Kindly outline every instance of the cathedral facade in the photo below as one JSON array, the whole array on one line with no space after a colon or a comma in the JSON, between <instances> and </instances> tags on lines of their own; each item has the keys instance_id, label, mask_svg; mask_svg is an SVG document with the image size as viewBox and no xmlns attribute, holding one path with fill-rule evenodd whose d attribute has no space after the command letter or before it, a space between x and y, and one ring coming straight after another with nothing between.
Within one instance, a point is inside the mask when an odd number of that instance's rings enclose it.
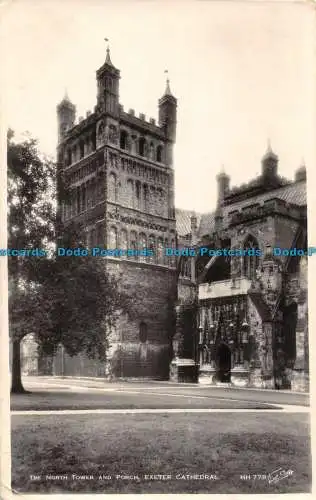
<instances>
[{"instance_id":1,"label":"cathedral facade","mask_svg":"<svg viewBox=\"0 0 316 500\"><path fill-rule=\"evenodd\" d=\"M105 257L108 273L117 277L124 291L135 298L135 316L120 315L116 328L109 333L110 350L106 366L81 355L71 359L61 347L52 364L52 374L90 376L145 377L205 383L308 391L307 256L293 255L293 249L307 249L306 167L298 168L294 182L283 178L278 173L278 158L270 147L263 158L261 175L240 188L231 188L229 176L223 172L217 175L218 195L216 210L205 215L174 208L174 188L173 151L176 137L177 99L172 95L168 80L164 94L158 101L158 123L142 114L136 116L134 110L125 111L119 100L120 71L113 65L108 49L105 64L96 72L97 88L97 102L94 110L75 122L75 107L66 96L58 106L58 168L71 188L71 203L60 207L65 227L73 221L80 226L88 247L135 250L138 255ZM192 255L166 255L165 248L192 250ZM289 251L278 253L277 248Z\"/></svg>"},{"instance_id":2,"label":"cathedral facade","mask_svg":"<svg viewBox=\"0 0 316 500\"><path fill-rule=\"evenodd\" d=\"M143 113L136 116L133 108L126 113L119 101L120 72L112 63L108 48L105 63L96 73L97 87L97 103L93 113L88 113L75 124L75 107L66 96L57 108L59 137L58 150L58 166L71 190L71 203L62 207L62 216L65 226L73 221L79 225L89 248L98 247L110 249L132 250L131 255L105 257L107 271L118 279L123 290L134 298L134 310L133 319L125 315L120 315L115 329L108 333L110 346L106 372L119 377L142 376L168 378L170 353L172 346L171 339L173 331L173 309L176 292L176 260L164 256L164 247L175 247L176 231L174 192L173 150L176 136L177 99L171 93L168 80L164 95L158 101L159 120L157 124L151 117L148 121ZM62 366L72 366L71 374L79 370L69 358ZM87 362L81 360L81 368Z\"/></svg>"},{"instance_id":3,"label":"cathedral facade","mask_svg":"<svg viewBox=\"0 0 316 500\"><path fill-rule=\"evenodd\" d=\"M191 357L198 369L198 379L202 383L308 391L308 360L307 237L306 176L305 166L298 168L294 182L278 176L278 158L269 147L263 158L261 175L242 187L230 189L230 178L223 171L217 175L218 197L216 210L208 214L199 214L177 211L179 242L185 248L195 249L196 257L182 256L179 263L177 322L174 340L178 366L185 366Z\"/></svg>"}]
</instances>

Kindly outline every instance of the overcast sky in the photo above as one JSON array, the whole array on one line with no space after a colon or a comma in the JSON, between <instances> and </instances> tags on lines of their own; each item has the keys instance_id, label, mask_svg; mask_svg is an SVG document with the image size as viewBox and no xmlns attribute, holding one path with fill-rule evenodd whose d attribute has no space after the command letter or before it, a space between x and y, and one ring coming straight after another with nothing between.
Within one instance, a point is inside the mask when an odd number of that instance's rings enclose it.
<instances>
[{"instance_id":1,"label":"overcast sky","mask_svg":"<svg viewBox=\"0 0 316 500\"><path fill-rule=\"evenodd\" d=\"M132 108L157 119L157 102L165 87L165 69L169 70L172 91L178 99L178 118L177 141L175 148L176 207L207 211L214 209L216 197L215 176L223 164L233 186L242 183L260 173L261 161L269 139L280 160L279 169L281 174L292 178L303 157L308 169L315 169L315 60L314 17L310 3L290 2L193 1L177 0L156 1L38 0L17 0L2 6L2 46L5 50L3 70L6 84L5 103L8 124L19 133L26 130L39 139L42 151L55 156L57 132L56 119L56 105L62 98L66 88L71 99L77 106L77 117L93 109L96 102L95 70L104 63L106 51L105 37L109 38L112 62L121 70L120 100L126 110Z\"/></svg>"}]
</instances>

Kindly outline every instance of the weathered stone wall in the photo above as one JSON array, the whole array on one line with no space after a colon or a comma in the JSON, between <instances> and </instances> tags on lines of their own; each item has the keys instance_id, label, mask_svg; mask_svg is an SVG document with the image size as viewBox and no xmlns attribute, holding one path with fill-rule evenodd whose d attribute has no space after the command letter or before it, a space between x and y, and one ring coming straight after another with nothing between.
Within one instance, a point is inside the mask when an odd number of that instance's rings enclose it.
<instances>
[{"instance_id":1,"label":"weathered stone wall","mask_svg":"<svg viewBox=\"0 0 316 500\"><path fill-rule=\"evenodd\" d=\"M111 333L109 340L110 344L109 358L111 358L109 372L114 376L141 376L167 378L171 352L171 344L174 331L174 307L176 291L176 278L175 269L128 261L117 263L113 258L107 261L107 271L119 279L121 289L132 299L130 313L121 314L116 326ZM146 340L140 337L141 324L146 324Z\"/></svg>"},{"instance_id":2,"label":"weathered stone wall","mask_svg":"<svg viewBox=\"0 0 316 500\"><path fill-rule=\"evenodd\" d=\"M309 349L308 326L308 294L307 257L301 257L299 263L299 268L297 272L287 276L286 293L288 300L295 301L297 305L296 345L296 357L293 369L289 371L288 375L291 381L291 389L297 391L309 391Z\"/></svg>"}]
</instances>

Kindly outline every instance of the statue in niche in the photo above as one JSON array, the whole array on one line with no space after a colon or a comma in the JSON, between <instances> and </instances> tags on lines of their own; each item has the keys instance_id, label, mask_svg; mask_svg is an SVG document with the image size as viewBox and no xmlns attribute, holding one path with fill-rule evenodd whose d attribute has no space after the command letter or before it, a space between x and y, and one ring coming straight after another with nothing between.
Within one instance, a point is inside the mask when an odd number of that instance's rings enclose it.
<instances>
[{"instance_id":1,"label":"statue in niche","mask_svg":"<svg viewBox=\"0 0 316 500\"><path fill-rule=\"evenodd\" d=\"M105 130L103 122L101 122L98 128L97 138L97 142L98 146L102 145L104 143L105 137Z\"/></svg>"},{"instance_id":2,"label":"statue in niche","mask_svg":"<svg viewBox=\"0 0 316 500\"><path fill-rule=\"evenodd\" d=\"M108 123L105 127L104 134L104 139L107 143L109 139L109 128Z\"/></svg>"},{"instance_id":3,"label":"statue in niche","mask_svg":"<svg viewBox=\"0 0 316 500\"><path fill-rule=\"evenodd\" d=\"M136 154L136 141L137 137L134 135L132 135L131 138L131 152L134 154Z\"/></svg>"},{"instance_id":4,"label":"statue in niche","mask_svg":"<svg viewBox=\"0 0 316 500\"><path fill-rule=\"evenodd\" d=\"M118 139L118 135L116 127L114 125L110 125L109 130L109 141L114 144L117 144Z\"/></svg>"},{"instance_id":5,"label":"statue in niche","mask_svg":"<svg viewBox=\"0 0 316 500\"><path fill-rule=\"evenodd\" d=\"M154 147L153 143L150 143L149 150L149 158L152 160L154 160L155 154Z\"/></svg>"}]
</instances>

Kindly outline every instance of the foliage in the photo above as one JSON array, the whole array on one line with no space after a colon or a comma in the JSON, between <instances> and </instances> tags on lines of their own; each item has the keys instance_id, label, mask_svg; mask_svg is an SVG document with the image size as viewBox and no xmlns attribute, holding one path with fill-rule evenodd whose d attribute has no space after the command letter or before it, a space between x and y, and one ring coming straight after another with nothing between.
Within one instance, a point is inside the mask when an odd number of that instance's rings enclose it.
<instances>
[{"instance_id":1,"label":"foliage","mask_svg":"<svg viewBox=\"0 0 316 500\"><path fill-rule=\"evenodd\" d=\"M77 224L68 224L66 228L61 221L57 207L62 201L67 203L69 199L69 192L55 164L40 154L37 143L33 138L27 138L21 143L14 142L14 133L10 130L7 137L8 224L8 249L45 249L48 253L43 257L31 257L16 256L8 258L9 274L9 308L10 334L14 345L13 354L13 376L17 370L16 385L21 388L20 376L19 343L27 333L34 333L40 342L42 352L52 354L61 342L71 356L84 351L89 356L104 359L107 347L106 334L115 322L119 310L126 309L128 300L120 291L118 282L106 273L104 259L93 257L58 257L53 250L56 244L68 247L83 246L82 233Z\"/></svg>"}]
</instances>

